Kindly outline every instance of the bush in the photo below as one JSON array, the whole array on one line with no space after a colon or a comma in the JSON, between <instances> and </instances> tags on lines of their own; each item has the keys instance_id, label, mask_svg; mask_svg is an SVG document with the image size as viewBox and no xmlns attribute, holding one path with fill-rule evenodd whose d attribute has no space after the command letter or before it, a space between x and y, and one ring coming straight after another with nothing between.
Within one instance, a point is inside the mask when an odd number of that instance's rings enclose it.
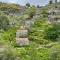
<instances>
[{"instance_id":1,"label":"bush","mask_svg":"<svg viewBox=\"0 0 60 60\"><path fill-rule=\"evenodd\" d=\"M36 11L36 10L35 6L33 6L29 8L25 11L25 14L28 14L31 18L35 15Z\"/></svg>"},{"instance_id":2,"label":"bush","mask_svg":"<svg viewBox=\"0 0 60 60\"><path fill-rule=\"evenodd\" d=\"M52 50L50 55L51 59L49 60L60 60L60 45L57 45L53 47L52 47L51 51Z\"/></svg>"},{"instance_id":3,"label":"bush","mask_svg":"<svg viewBox=\"0 0 60 60\"><path fill-rule=\"evenodd\" d=\"M1 11L5 11L11 13L15 13L20 11L20 6L16 4L12 4L2 3L0 5L0 9Z\"/></svg>"},{"instance_id":4,"label":"bush","mask_svg":"<svg viewBox=\"0 0 60 60\"><path fill-rule=\"evenodd\" d=\"M27 3L26 6L29 7L30 7L30 3Z\"/></svg>"},{"instance_id":5,"label":"bush","mask_svg":"<svg viewBox=\"0 0 60 60\"><path fill-rule=\"evenodd\" d=\"M2 52L0 49L0 60L14 60L18 58L16 57L18 57L16 53L16 49L13 48L9 46L10 47L5 48L4 47ZM19 59L20 60L20 56Z\"/></svg>"},{"instance_id":6,"label":"bush","mask_svg":"<svg viewBox=\"0 0 60 60\"><path fill-rule=\"evenodd\" d=\"M3 40L7 41L13 44L14 45L13 43L15 42L16 34L16 28L12 28L10 29L6 32L4 32L3 36Z\"/></svg>"},{"instance_id":7,"label":"bush","mask_svg":"<svg viewBox=\"0 0 60 60\"><path fill-rule=\"evenodd\" d=\"M29 30L29 38L31 41L35 41L36 43L43 44L47 44L49 42L47 40L43 38L44 36L44 31L47 25L45 19L41 19L43 20L37 20L34 25L30 28L32 30Z\"/></svg>"},{"instance_id":8,"label":"bush","mask_svg":"<svg viewBox=\"0 0 60 60\"><path fill-rule=\"evenodd\" d=\"M2 15L0 15L0 29L4 29L4 30L8 29L9 25L9 20L6 16Z\"/></svg>"},{"instance_id":9,"label":"bush","mask_svg":"<svg viewBox=\"0 0 60 60\"><path fill-rule=\"evenodd\" d=\"M59 24L54 24L50 25L53 27L47 27L49 28L45 29L45 37L43 37L51 40L55 40L59 37L60 33L60 24L58 23Z\"/></svg>"},{"instance_id":10,"label":"bush","mask_svg":"<svg viewBox=\"0 0 60 60\"><path fill-rule=\"evenodd\" d=\"M43 9L41 13L45 19L45 17L48 17L48 14L47 9Z\"/></svg>"},{"instance_id":11,"label":"bush","mask_svg":"<svg viewBox=\"0 0 60 60\"><path fill-rule=\"evenodd\" d=\"M57 38L58 38L58 34L56 30L53 28L49 28L45 31L46 33L45 39L46 38L54 40Z\"/></svg>"}]
</instances>

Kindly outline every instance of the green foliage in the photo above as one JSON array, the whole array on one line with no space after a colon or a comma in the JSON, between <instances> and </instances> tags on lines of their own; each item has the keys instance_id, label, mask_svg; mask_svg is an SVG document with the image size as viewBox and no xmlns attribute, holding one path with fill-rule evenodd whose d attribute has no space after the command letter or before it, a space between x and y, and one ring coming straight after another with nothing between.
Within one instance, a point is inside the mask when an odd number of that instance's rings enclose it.
<instances>
[{"instance_id":1,"label":"green foliage","mask_svg":"<svg viewBox=\"0 0 60 60\"><path fill-rule=\"evenodd\" d=\"M28 36L30 41L30 45L22 47L17 47L18 45L16 43L16 33L17 29L21 26L19 25L23 25L21 24L25 22L23 21L28 18L32 18L35 14L36 12L36 8L34 6L27 8L24 15L20 16L19 14L19 17L16 13L16 15L9 16L11 15L7 15L2 11L6 11L14 13L20 11L19 9L20 9L18 5L12 4L4 4L0 3L0 7L1 5L0 10L1 10L0 13L0 60L60 60L60 43L59 45L60 41L60 26L59 22L57 25L57 23L55 24L51 24L49 25L47 21L48 20L47 18L48 14L47 12L48 8L46 7L42 8L40 11L41 15L42 13L43 19L42 17L34 23L34 25L29 28L29 36ZM15 25L10 28L8 28L10 21L13 25ZM58 41L55 41L56 40Z\"/></svg>"},{"instance_id":2,"label":"green foliage","mask_svg":"<svg viewBox=\"0 0 60 60\"><path fill-rule=\"evenodd\" d=\"M45 38L47 38L51 40L55 40L59 37L60 33L60 24L59 23L57 24L52 24L51 27L50 27L45 30Z\"/></svg>"},{"instance_id":3,"label":"green foliage","mask_svg":"<svg viewBox=\"0 0 60 60\"><path fill-rule=\"evenodd\" d=\"M60 60L60 45L55 45L57 46L52 47L51 56L50 54L51 59L49 60Z\"/></svg>"},{"instance_id":4,"label":"green foliage","mask_svg":"<svg viewBox=\"0 0 60 60\"><path fill-rule=\"evenodd\" d=\"M16 28L11 28L7 31L3 31L5 32L0 33L1 37L0 36L0 41L5 41L3 42L9 43L13 46L16 46L16 39L15 41L16 35Z\"/></svg>"},{"instance_id":5,"label":"green foliage","mask_svg":"<svg viewBox=\"0 0 60 60\"><path fill-rule=\"evenodd\" d=\"M49 41L43 38L44 36L44 31L46 27L47 25L48 27L47 21L46 23L46 19L40 19L42 20L37 20L33 26L33 27L30 28L29 33L29 38L31 41L35 41L36 43L43 44L47 44L48 42Z\"/></svg>"},{"instance_id":6,"label":"green foliage","mask_svg":"<svg viewBox=\"0 0 60 60\"><path fill-rule=\"evenodd\" d=\"M31 18L35 15L36 11L36 10L35 6L33 6L29 8L25 11L25 14L28 14L30 17Z\"/></svg>"},{"instance_id":7,"label":"green foliage","mask_svg":"<svg viewBox=\"0 0 60 60\"><path fill-rule=\"evenodd\" d=\"M49 60L50 58L49 59L50 50L48 49L42 48L44 47L40 48L34 46L36 45L31 45L33 46L26 47L25 50L26 51L28 56L30 56L30 59L27 60L41 60L39 59L44 60Z\"/></svg>"},{"instance_id":8,"label":"green foliage","mask_svg":"<svg viewBox=\"0 0 60 60\"><path fill-rule=\"evenodd\" d=\"M30 7L30 3L27 3L26 6L29 7Z\"/></svg>"},{"instance_id":9,"label":"green foliage","mask_svg":"<svg viewBox=\"0 0 60 60\"><path fill-rule=\"evenodd\" d=\"M43 17L48 17L48 13L47 9L42 9L41 15L42 13Z\"/></svg>"},{"instance_id":10,"label":"green foliage","mask_svg":"<svg viewBox=\"0 0 60 60\"><path fill-rule=\"evenodd\" d=\"M4 16L0 15L0 29L4 29L4 30L8 29L9 25L9 18L8 20L7 16Z\"/></svg>"},{"instance_id":11,"label":"green foliage","mask_svg":"<svg viewBox=\"0 0 60 60\"><path fill-rule=\"evenodd\" d=\"M12 13L19 12L20 8L19 5L15 4L10 4L4 3L0 3L0 10L3 11L11 12Z\"/></svg>"},{"instance_id":12,"label":"green foliage","mask_svg":"<svg viewBox=\"0 0 60 60\"><path fill-rule=\"evenodd\" d=\"M7 31L9 32L7 32L8 36L9 36L7 40L11 41L10 42L15 40L16 34L16 28L13 28ZM6 37L5 38L7 37L5 34Z\"/></svg>"},{"instance_id":13,"label":"green foliage","mask_svg":"<svg viewBox=\"0 0 60 60\"><path fill-rule=\"evenodd\" d=\"M0 60L14 60L18 58L17 54L16 53L16 49L15 49L10 46L8 47L5 48L7 49L3 48L2 47L3 51L0 50ZM20 56L19 59L20 60Z\"/></svg>"}]
</instances>

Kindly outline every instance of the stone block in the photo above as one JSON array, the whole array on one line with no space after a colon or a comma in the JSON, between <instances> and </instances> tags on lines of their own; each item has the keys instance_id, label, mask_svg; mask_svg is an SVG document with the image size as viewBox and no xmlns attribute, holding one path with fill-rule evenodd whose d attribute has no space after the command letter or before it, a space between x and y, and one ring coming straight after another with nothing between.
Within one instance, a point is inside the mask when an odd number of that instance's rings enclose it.
<instances>
[{"instance_id":1,"label":"stone block","mask_svg":"<svg viewBox=\"0 0 60 60\"><path fill-rule=\"evenodd\" d=\"M16 43L20 46L24 46L29 45L29 39L27 38L16 38Z\"/></svg>"}]
</instances>

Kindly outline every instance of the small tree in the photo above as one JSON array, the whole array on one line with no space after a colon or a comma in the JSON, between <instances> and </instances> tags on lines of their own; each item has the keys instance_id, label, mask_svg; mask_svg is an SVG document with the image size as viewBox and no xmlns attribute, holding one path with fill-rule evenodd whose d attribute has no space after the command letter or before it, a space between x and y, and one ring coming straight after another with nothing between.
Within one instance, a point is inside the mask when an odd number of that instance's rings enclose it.
<instances>
[{"instance_id":1,"label":"small tree","mask_svg":"<svg viewBox=\"0 0 60 60\"><path fill-rule=\"evenodd\" d=\"M27 3L26 6L29 7L30 7L30 3Z\"/></svg>"}]
</instances>

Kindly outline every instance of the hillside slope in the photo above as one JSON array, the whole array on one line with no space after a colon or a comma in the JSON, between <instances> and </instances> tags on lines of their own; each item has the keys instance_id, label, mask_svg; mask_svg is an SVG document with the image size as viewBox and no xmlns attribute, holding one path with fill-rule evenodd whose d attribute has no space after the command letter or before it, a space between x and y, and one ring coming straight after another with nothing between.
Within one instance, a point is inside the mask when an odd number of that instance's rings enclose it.
<instances>
[{"instance_id":1,"label":"hillside slope","mask_svg":"<svg viewBox=\"0 0 60 60\"><path fill-rule=\"evenodd\" d=\"M0 17L0 60L60 60L60 23L56 24L48 24L48 11L52 8L54 8L55 4L50 5L45 6L40 8L37 8L34 6L27 8L23 7L23 14L20 13L20 6L15 4L12 4L0 3L0 14L1 12ZM18 35L20 34L19 39L20 37L23 38L23 37L26 38L26 37L27 36L23 35L26 30L28 30L27 37L29 40L29 44L24 46L20 46L20 45L16 43L16 37L17 30L19 30ZM20 41L21 44L24 43L24 39L21 43ZM9 14L6 14L7 11ZM28 28L24 27L27 26L28 26ZM56 4L57 5L59 6L59 4ZM23 28L20 27L23 26ZM23 30L22 32L20 30ZM20 35L22 34L22 36ZM22 9L22 6L21 7ZM30 24L31 23L33 24ZM26 44L26 41L25 42Z\"/></svg>"}]
</instances>

